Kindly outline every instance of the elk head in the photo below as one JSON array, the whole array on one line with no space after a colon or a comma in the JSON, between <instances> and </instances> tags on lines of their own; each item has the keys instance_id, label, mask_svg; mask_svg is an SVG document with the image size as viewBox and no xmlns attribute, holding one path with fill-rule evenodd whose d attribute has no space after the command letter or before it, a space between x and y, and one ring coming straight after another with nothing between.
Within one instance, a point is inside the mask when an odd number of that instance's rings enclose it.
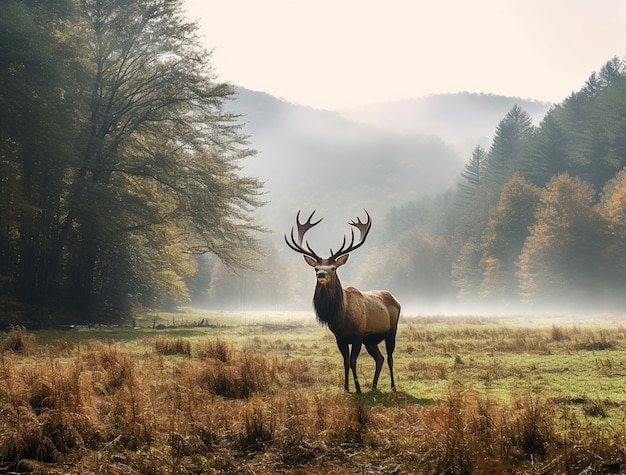
<instances>
[{"instance_id":1,"label":"elk head","mask_svg":"<svg viewBox=\"0 0 626 475\"><path fill-rule=\"evenodd\" d=\"M294 228L291 229L291 241L285 236L285 240L288 246L293 250L302 254L306 262L315 269L317 281L319 285L326 285L332 282L339 282L336 278L336 272L337 268L346 263L350 252L360 247L364 242L370 230L372 222L369 213L365 210L367 219L364 223L358 218L348 223L359 230L360 234L358 242L355 243L355 236L354 229L351 229L351 237L349 245L344 233L342 244L338 251L334 252L330 249L331 254L329 258L322 258L314 252L307 241L303 245L304 235L308 230L321 222L323 217L313 223L312 220L315 210L314 210L305 222L301 223L299 219L300 211L298 211L296 218L298 233L297 240L294 234Z\"/></svg>"}]
</instances>

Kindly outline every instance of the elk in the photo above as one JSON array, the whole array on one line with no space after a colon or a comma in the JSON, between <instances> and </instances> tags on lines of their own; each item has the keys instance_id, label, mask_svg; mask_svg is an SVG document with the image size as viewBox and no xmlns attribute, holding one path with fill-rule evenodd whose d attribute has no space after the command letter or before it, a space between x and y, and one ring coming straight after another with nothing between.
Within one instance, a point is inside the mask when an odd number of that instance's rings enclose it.
<instances>
[{"instance_id":1,"label":"elk","mask_svg":"<svg viewBox=\"0 0 626 475\"><path fill-rule=\"evenodd\" d=\"M384 358L377 344L385 341L388 365L391 377L391 390L395 391L393 367L393 354L401 306L391 293L385 290L378 290L362 292L353 286L342 287L336 270L346 263L350 253L363 245L371 228L372 220L366 209L367 220L363 222L358 218L348 223L352 226L350 243L346 247L347 241L344 233L342 247L336 252L330 251L331 255L328 259L319 257L309 245L308 241L303 245L304 236L307 231L321 222L323 218L313 222L314 210L305 223L300 223L300 210L296 216L298 238L294 238L294 228L291 229L291 241L284 235L286 244L293 250L303 255L306 262L315 269L316 283L313 300L313 305L318 321L329 328L334 335L344 363L344 390L349 393L349 371L352 371L356 392L361 393L357 372L356 363L363 344L375 361L376 367L371 389L376 389ZM359 241L355 243L354 227L360 231Z\"/></svg>"}]
</instances>

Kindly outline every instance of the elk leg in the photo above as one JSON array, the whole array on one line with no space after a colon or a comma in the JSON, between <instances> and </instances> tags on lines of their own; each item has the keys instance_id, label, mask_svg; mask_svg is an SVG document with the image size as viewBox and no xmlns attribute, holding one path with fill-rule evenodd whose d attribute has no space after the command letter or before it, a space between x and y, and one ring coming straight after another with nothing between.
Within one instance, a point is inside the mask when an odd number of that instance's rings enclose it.
<instances>
[{"instance_id":1,"label":"elk leg","mask_svg":"<svg viewBox=\"0 0 626 475\"><path fill-rule=\"evenodd\" d=\"M385 342L386 346L387 357L388 365L390 371L391 381L391 390L394 391L396 390L395 385L393 369L393 352L395 348L395 331L393 334L386 338Z\"/></svg>"},{"instance_id":2,"label":"elk leg","mask_svg":"<svg viewBox=\"0 0 626 475\"><path fill-rule=\"evenodd\" d=\"M361 393L360 385L358 380L357 371L356 367L357 359L361 350L362 342L356 342L352 344L352 348L350 356L350 367L351 367L354 379L355 387L357 393Z\"/></svg>"},{"instance_id":3,"label":"elk leg","mask_svg":"<svg viewBox=\"0 0 626 475\"><path fill-rule=\"evenodd\" d=\"M344 390L349 393L349 382L350 358L349 344L337 341L338 348L341 353L343 357L344 367Z\"/></svg>"},{"instance_id":4,"label":"elk leg","mask_svg":"<svg viewBox=\"0 0 626 475\"><path fill-rule=\"evenodd\" d=\"M370 345L365 345L368 352L372 357L375 361L376 365L375 373L372 385L372 389L376 389L380 373L383 365L384 359L382 354L379 349L377 344Z\"/></svg>"}]
</instances>

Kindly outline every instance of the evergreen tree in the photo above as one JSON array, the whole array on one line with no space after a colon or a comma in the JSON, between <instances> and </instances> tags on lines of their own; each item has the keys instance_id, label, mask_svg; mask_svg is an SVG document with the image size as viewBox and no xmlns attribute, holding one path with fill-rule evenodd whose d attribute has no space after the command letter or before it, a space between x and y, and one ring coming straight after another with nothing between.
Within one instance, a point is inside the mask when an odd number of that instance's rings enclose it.
<instances>
[{"instance_id":1,"label":"evergreen tree","mask_svg":"<svg viewBox=\"0 0 626 475\"><path fill-rule=\"evenodd\" d=\"M498 193L503 184L510 179L515 172L520 171L522 156L533 132L532 118L520 107L516 104L498 124L490 150L485 161L484 172L486 183Z\"/></svg>"},{"instance_id":2,"label":"evergreen tree","mask_svg":"<svg viewBox=\"0 0 626 475\"><path fill-rule=\"evenodd\" d=\"M452 265L451 272L451 276L453 285L457 290L457 296L462 300L470 301L479 299L481 294L480 288L482 283L481 263L482 257L482 252L480 242L480 237L477 235L472 235L462 246Z\"/></svg>"},{"instance_id":3,"label":"evergreen tree","mask_svg":"<svg viewBox=\"0 0 626 475\"><path fill-rule=\"evenodd\" d=\"M593 73L587 81L585 87L568 98L559 110L559 119L567 135L567 167L570 174L579 176L593 185L597 191L622 168L626 165L626 148L622 123L626 108L626 67L623 61L616 57L605 64L599 73Z\"/></svg>"},{"instance_id":4,"label":"evergreen tree","mask_svg":"<svg viewBox=\"0 0 626 475\"><path fill-rule=\"evenodd\" d=\"M484 265L496 265L495 261L485 260L481 242L488 222L491 207L496 205L502 187L511 177L521 165L521 157L533 133L532 122L528 114L516 104L499 123L492 145L487 155L483 156L482 149L476 148L470 165L474 163L470 170L466 169L465 174L471 179L470 183L480 180L481 184L474 190L468 209L460 219L454 235L454 249L458 249L452 268L452 279L459 295L465 298L478 297L485 294L483 287L484 274L482 270ZM480 163L480 175L476 175L476 165L475 161ZM462 196L467 193L467 188L459 190Z\"/></svg>"},{"instance_id":5,"label":"evergreen tree","mask_svg":"<svg viewBox=\"0 0 626 475\"><path fill-rule=\"evenodd\" d=\"M561 122L562 111L560 106L556 106L545 116L529 144L526 152L522 158L521 172L526 179L538 186L544 186L553 176L566 172L569 167L569 136Z\"/></svg>"},{"instance_id":6,"label":"evergreen tree","mask_svg":"<svg viewBox=\"0 0 626 475\"><path fill-rule=\"evenodd\" d=\"M477 298L480 293L480 289L483 277L480 267L482 257L481 242L481 237L487 225L489 215L489 211L498 198L490 187L482 184L477 190L464 214L459 217L456 228L450 240L451 252L454 257L452 266L451 276L453 285L458 289L458 295L464 298Z\"/></svg>"},{"instance_id":7,"label":"evergreen tree","mask_svg":"<svg viewBox=\"0 0 626 475\"><path fill-rule=\"evenodd\" d=\"M479 145L474 148L470 161L466 164L461 176L463 180L459 184L459 189L458 198L462 207L467 207L480 186L484 183L484 164L487 154L485 150Z\"/></svg>"}]
</instances>

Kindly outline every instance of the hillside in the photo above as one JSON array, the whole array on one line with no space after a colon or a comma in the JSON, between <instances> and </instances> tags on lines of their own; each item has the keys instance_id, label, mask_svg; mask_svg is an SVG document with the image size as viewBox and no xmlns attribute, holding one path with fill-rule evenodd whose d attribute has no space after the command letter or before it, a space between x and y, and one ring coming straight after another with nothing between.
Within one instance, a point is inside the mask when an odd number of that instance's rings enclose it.
<instances>
[{"instance_id":1,"label":"hillside","mask_svg":"<svg viewBox=\"0 0 626 475\"><path fill-rule=\"evenodd\" d=\"M289 103L263 93L240 89L237 98L229 104L233 111L244 115L245 132L251 136L251 146L258 151L258 155L246 163L244 172L265 180L268 204L259 212L259 219L267 226L281 232L290 228L297 209L310 210L316 209L330 221L342 227L348 219L366 208L376 216L381 216L391 207L427 194L436 193L449 187L458 175L464 163L451 147L438 137L412 133L402 134L385 131L370 125L355 123L333 112L318 110Z\"/></svg>"},{"instance_id":2,"label":"hillside","mask_svg":"<svg viewBox=\"0 0 626 475\"><path fill-rule=\"evenodd\" d=\"M335 226L345 227L346 221L367 208L373 216L382 217L391 208L423 196L441 192L454 184L468 157L459 151L464 145L454 141L465 135L470 151L480 138L484 141L490 136L509 105L516 103L516 99L465 95L439 96L441 109L437 108L434 95L424 102L417 100L372 108L368 114L350 119L338 113L296 105L263 93L240 88L235 99L228 104L230 110L243 115L245 132L251 136L252 146L259 154L245 165L244 172L262 178L265 182L267 205L258 212L259 219L268 227L281 233L290 228L297 209L316 210L326 217L327 230ZM426 128L427 124L448 124L447 129L438 128L444 139ZM537 106L533 111L539 117L541 109L535 103L522 104ZM398 110L398 117L393 118L392 110ZM407 125L404 131L400 130L402 121ZM414 118L415 126L411 128L409 124ZM373 123L357 122L356 118ZM386 113L389 118L387 123L383 120ZM427 102L428 108L421 107Z\"/></svg>"},{"instance_id":3,"label":"hillside","mask_svg":"<svg viewBox=\"0 0 626 475\"><path fill-rule=\"evenodd\" d=\"M436 135L448 143L454 144L456 148L466 154L471 153L471 149L478 143L488 146L496 125L516 103L533 118L534 125L538 125L552 104L525 99L488 94L477 94L464 92L454 94L438 94L357 108L341 111L344 117L361 123L373 125L385 130L402 133L416 133Z\"/></svg>"}]
</instances>

